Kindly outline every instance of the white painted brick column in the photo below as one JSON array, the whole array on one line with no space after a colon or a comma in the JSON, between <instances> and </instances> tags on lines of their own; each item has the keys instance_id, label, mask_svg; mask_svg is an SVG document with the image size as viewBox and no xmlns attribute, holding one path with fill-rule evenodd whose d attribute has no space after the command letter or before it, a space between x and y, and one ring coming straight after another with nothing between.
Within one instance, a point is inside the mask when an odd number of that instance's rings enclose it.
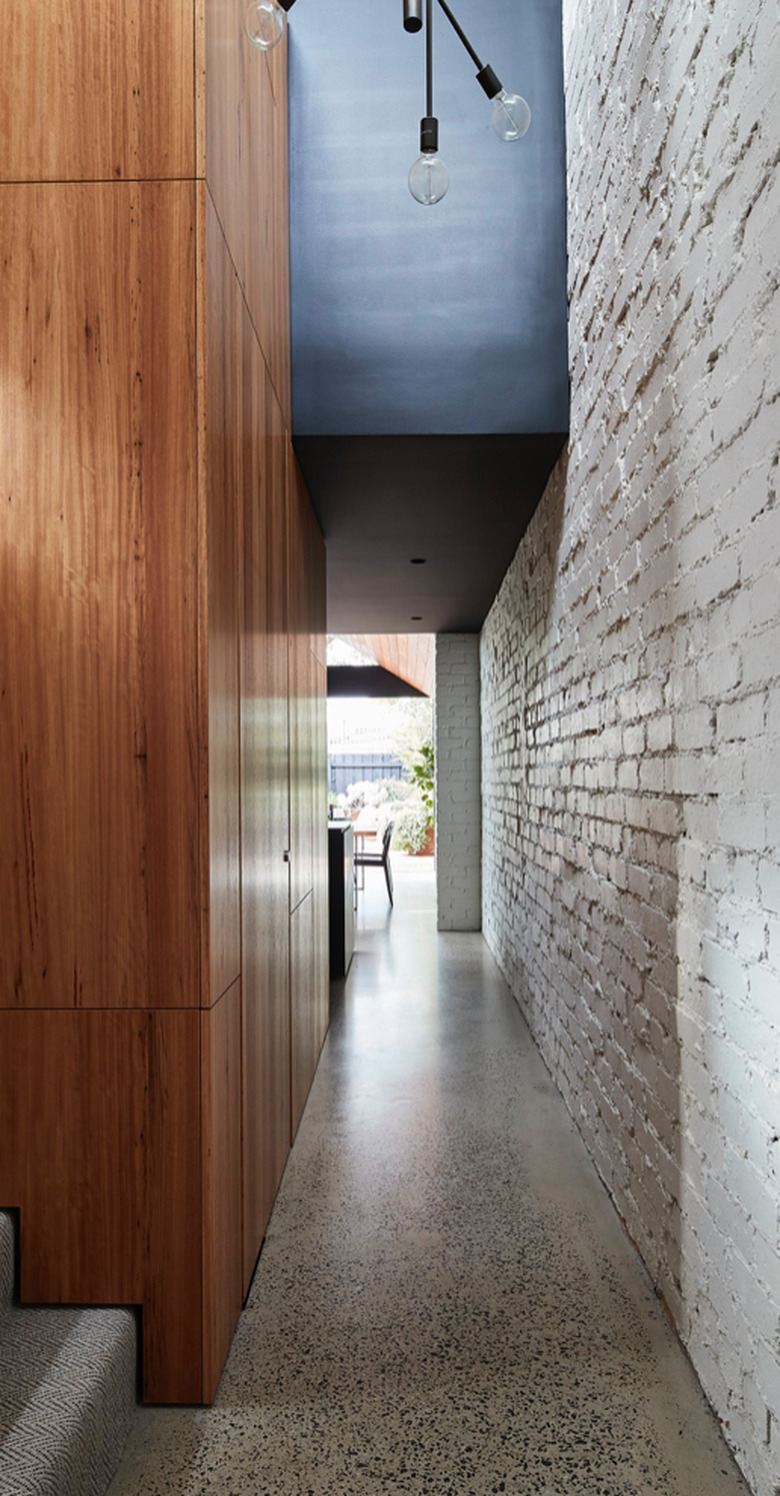
<instances>
[{"instance_id":1,"label":"white painted brick column","mask_svg":"<svg viewBox=\"0 0 780 1496\"><path fill-rule=\"evenodd\" d=\"M438 634L435 653L435 709L436 792L435 797L436 841L437 926L438 930L465 931L481 929L481 890L480 703L479 636L467 634Z\"/></svg>"}]
</instances>

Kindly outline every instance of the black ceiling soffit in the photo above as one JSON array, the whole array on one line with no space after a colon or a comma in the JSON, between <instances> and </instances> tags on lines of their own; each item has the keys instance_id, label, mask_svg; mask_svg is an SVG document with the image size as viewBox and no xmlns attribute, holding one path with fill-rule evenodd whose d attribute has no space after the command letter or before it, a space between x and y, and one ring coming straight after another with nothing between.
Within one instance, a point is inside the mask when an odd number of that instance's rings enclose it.
<instances>
[{"instance_id":1,"label":"black ceiling soffit","mask_svg":"<svg viewBox=\"0 0 780 1496\"><path fill-rule=\"evenodd\" d=\"M404 697L424 697L425 693L381 666L327 666L327 693L329 698L344 697L394 699Z\"/></svg>"},{"instance_id":2,"label":"black ceiling soffit","mask_svg":"<svg viewBox=\"0 0 780 1496\"><path fill-rule=\"evenodd\" d=\"M294 437L294 444L327 545L328 629L335 633L479 632L567 437L564 432L502 436Z\"/></svg>"}]
</instances>

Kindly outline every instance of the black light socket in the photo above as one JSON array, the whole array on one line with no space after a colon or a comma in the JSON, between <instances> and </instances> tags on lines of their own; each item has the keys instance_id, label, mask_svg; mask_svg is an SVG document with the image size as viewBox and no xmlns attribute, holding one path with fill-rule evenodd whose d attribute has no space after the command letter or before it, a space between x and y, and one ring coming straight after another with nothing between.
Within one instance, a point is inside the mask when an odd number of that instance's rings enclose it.
<instances>
[{"instance_id":1,"label":"black light socket","mask_svg":"<svg viewBox=\"0 0 780 1496\"><path fill-rule=\"evenodd\" d=\"M431 116L427 116L420 120L420 149L422 153L436 153L438 149L438 118Z\"/></svg>"},{"instance_id":2,"label":"black light socket","mask_svg":"<svg viewBox=\"0 0 780 1496\"><path fill-rule=\"evenodd\" d=\"M502 85L494 71L489 65L485 65L477 74L477 80L490 100L502 91Z\"/></svg>"},{"instance_id":3,"label":"black light socket","mask_svg":"<svg viewBox=\"0 0 780 1496\"><path fill-rule=\"evenodd\" d=\"M423 0L403 0L404 28L407 32L413 33L421 31L423 24Z\"/></svg>"}]
</instances>

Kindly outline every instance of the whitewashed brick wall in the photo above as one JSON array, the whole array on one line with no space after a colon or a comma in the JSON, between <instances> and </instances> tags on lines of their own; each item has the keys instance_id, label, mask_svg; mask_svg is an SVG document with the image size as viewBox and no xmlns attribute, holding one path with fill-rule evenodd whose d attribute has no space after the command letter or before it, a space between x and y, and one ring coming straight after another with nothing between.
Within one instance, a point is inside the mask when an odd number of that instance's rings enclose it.
<instances>
[{"instance_id":1,"label":"whitewashed brick wall","mask_svg":"<svg viewBox=\"0 0 780 1496\"><path fill-rule=\"evenodd\" d=\"M435 666L436 852L437 929L455 931L479 930L481 926L481 883L480 710L479 635L445 633L436 637Z\"/></svg>"},{"instance_id":2,"label":"whitewashed brick wall","mask_svg":"<svg viewBox=\"0 0 780 1496\"><path fill-rule=\"evenodd\" d=\"M780 308L780 9L770 0L564 0L569 192L571 439L482 633L483 837L484 929L605 1180L667 1304L743 1469L760 1496L780 1494L780 621Z\"/></svg>"}]
</instances>

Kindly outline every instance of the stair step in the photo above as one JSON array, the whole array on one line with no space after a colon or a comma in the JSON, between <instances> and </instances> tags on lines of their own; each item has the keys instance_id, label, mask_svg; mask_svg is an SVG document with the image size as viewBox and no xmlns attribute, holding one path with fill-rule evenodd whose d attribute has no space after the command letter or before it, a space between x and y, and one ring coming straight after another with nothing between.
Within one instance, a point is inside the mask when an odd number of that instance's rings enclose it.
<instances>
[{"instance_id":1,"label":"stair step","mask_svg":"<svg viewBox=\"0 0 780 1496\"><path fill-rule=\"evenodd\" d=\"M13 1303L15 1255L15 1223L13 1215L0 1211L0 1496L104 1496L122 1454L136 1405L137 1355L136 1315L129 1309L29 1308Z\"/></svg>"}]
</instances>

